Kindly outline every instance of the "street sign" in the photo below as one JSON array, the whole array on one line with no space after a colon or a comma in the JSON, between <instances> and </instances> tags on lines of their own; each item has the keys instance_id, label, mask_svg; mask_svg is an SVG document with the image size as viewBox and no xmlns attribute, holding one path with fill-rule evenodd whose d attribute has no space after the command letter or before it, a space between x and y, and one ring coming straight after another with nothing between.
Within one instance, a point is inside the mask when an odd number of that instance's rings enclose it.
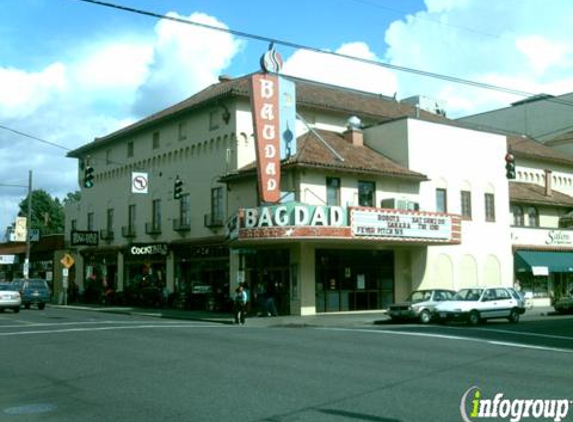
<instances>
[{"instance_id":1,"label":"street sign","mask_svg":"<svg viewBox=\"0 0 573 422\"><path fill-rule=\"evenodd\" d=\"M68 269L72 266L74 265L75 261L73 257L69 254L65 254L61 261L60 261L64 268Z\"/></svg>"}]
</instances>

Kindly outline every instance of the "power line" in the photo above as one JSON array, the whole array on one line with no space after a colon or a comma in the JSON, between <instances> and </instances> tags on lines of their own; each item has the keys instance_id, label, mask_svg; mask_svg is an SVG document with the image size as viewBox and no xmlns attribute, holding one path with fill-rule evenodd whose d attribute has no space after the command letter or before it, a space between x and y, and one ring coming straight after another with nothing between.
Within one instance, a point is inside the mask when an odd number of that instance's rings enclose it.
<instances>
[{"instance_id":1,"label":"power line","mask_svg":"<svg viewBox=\"0 0 573 422\"><path fill-rule=\"evenodd\" d=\"M155 18L194 26L225 33L245 38L272 43L295 49L305 50L313 52L356 61L393 70L446 81L459 84L510 94L527 98L538 94L500 86L432 72L396 65L375 60L357 57L321 49L314 47L283 40L236 30L229 29L176 17L143 10L108 2L97 0L74 0L83 2ZM573 102L552 97L547 99L547 101L569 106L573 106Z\"/></svg>"},{"instance_id":2,"label":"power line","mask_svg":"<svg viewBox=\"0 0 573 422\"><path fill-rule=\"evenodd\" d=\"M435 19L431 19L426 17L422 17L410 14L411 18L415 20L424 21L444 26L447 26L459 30L467 31L468 32L493 38L501 39L500 35L493 34L475 29L440 21ZM408 12L401 10L384 6L374 2L366 0L349 0L355 2L390 11L396 14L400 15L404 15L409 14Z\"/></svg>"},{"instance_id":3,"label":"power line","mask_svg":"<svg viewBox=\"0 0 573 422\"><path fill-rule=\"evenodd\" d=\"M48 141L37 137L8 127L0 124L0 128L28 138L33 139L40 142L68 151L71 151L71 149L53 142Z\"/></svg>"}]
</instances>

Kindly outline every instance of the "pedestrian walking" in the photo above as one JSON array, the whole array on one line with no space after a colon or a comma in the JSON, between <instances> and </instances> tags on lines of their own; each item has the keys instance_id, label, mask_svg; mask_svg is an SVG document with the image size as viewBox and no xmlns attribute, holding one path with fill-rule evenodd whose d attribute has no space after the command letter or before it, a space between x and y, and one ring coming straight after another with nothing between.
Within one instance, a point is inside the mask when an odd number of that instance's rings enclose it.
<instances>
[{"instance_id":1,"label":"pedestrian walking","mask_svg":"<svg viewBox=\"0 0 573 422\"><path fill-rule=\"evenodd\" d=\"M245 324L245 315L246 311L247 295L241 283L235 291L234 306L234 320L235 324Z\"/></svg>"}]
</instances>

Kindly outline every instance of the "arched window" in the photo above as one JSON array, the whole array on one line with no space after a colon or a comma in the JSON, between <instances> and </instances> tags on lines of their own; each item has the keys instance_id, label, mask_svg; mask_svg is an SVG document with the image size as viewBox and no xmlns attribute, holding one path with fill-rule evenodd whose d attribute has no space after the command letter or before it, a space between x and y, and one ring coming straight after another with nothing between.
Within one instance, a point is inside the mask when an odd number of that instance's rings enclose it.
<instances>
[{"instance_id":1,"label":"arched window","mask_svg":"<svg viewBox=\"0 0 573 422\"><path fill-rule=\"evenodd\" d=\"M539 216L538 211L536 207L530 206L527 211L528 219L528 226L531 227L539 227Z\"/></svg>"},{"instance_id":2,"label":"arched window","mask_svg":"<svg viewBox=\"0 0 573 422\"><path fill-rule=\"evenodd\" d=\"M513 205L511 209L512 209L513 219L513 225L516 226L524 226L524 216L522 207L517 205Z\"/></svg>"}]
</instances>

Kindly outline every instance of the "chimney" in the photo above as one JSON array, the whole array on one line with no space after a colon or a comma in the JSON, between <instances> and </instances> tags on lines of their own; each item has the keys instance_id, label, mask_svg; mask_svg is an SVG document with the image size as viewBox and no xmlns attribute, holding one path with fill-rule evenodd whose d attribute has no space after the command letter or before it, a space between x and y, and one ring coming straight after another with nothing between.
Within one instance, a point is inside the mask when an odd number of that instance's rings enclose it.
<instances>
[{"instance_id":1,"label":"chimney","mask_svg":"<svg viewBox=\"0 0 573 422\"><path fill-rule=\"evenodd\" d=\"M232 81L230 80L234 79L230 76L226 74L223 74L219 76L218 79L220 83Z\"/></svg>"},{"instance_id":2,"label":"chimney","mask_svg":"<svg viewBox=\"0 0 573 422\"><path fill-rule=\"evenodd\" d=\"M552 171L548 169L545 169L545 196L552 196Z\"/></svg>"},{"instance_id":3,"label":"chimney","mask_svg":"<svg viewBox=\"0 0 573 422\"><path fill-rule=\"evenodd\" d=\"M343 134L344 138L354 146L363 146L363 133L361 129L362 124L359 118L355 116L353 116L348 119L347 124L347 130Z\"/></svg>"}]
</instances>

